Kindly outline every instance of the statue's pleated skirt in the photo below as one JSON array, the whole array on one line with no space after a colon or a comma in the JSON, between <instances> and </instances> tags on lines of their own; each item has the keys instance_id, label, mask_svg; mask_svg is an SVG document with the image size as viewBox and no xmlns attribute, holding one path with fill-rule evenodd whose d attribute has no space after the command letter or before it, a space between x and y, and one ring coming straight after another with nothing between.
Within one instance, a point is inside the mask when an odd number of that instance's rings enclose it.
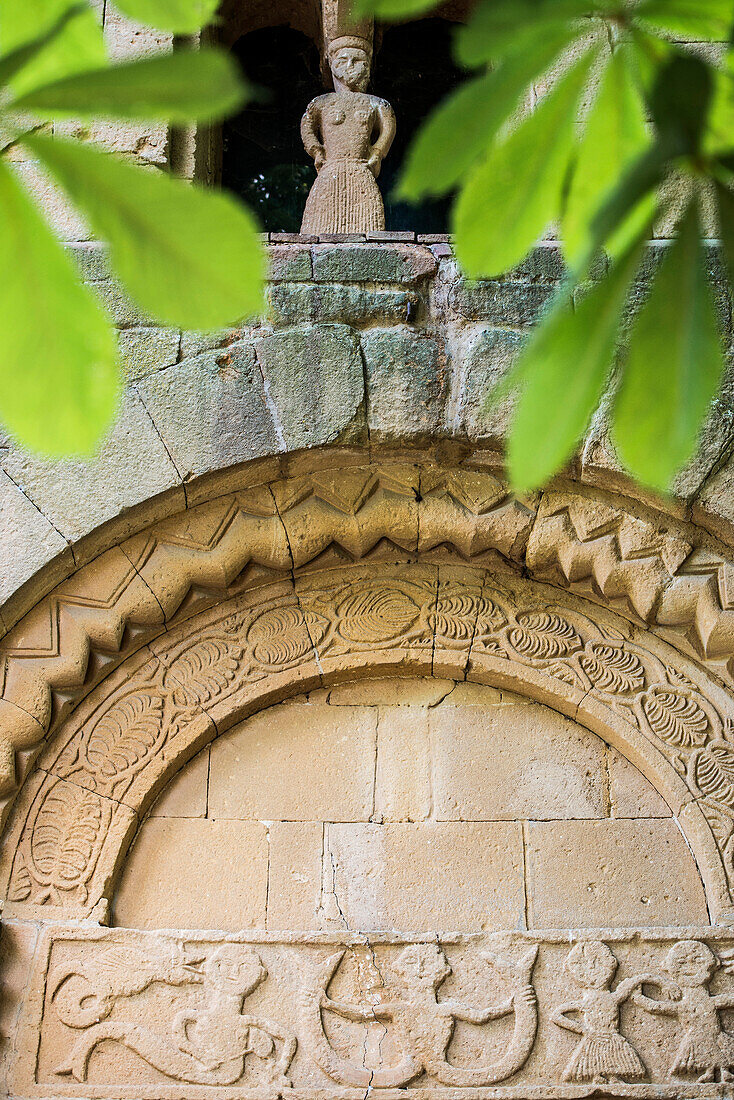
<instances>
[{"instance_id":1,"label":"statue's pleated skirt","mask_svg":"<svg viewBox=\"0 0 734 1100\"><path fill-rule=\"evenodd\" d=\"M301 229L304 234L325 234L362 233L383 230L385 226L384 206L380 192L372 172L364 161L353 159L341 159L326 162L321 169L307 199Z\"/></svg>"}]
</instances>

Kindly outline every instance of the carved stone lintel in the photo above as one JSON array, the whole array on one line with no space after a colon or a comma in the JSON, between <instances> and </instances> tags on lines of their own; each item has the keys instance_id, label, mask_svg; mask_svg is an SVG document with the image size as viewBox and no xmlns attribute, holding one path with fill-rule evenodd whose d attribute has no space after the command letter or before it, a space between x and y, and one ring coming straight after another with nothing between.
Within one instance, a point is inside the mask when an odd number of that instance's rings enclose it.
<instances>
[{"instance_id":1,"label":"carved stone lintel","mask_svg":"<svg viewBox=\"0 0 734 1100\"><path fill-rule=\"evenodd\" d=\"M362 1095L366 1086L398 1091L420 1078L416 1092L425 1097L440 1093L494 1096L494 1086L502 1084L502 1097L576 1096L580 1085L603 1086L605 1096L640 1096L709 1097L734 1074L734 1040L722 1015L734 1005L731 935L716 929L590 930L434 936L388 934L282 933L165 935L124 929L48 930L38 949L22 1022L21 1055L12 1084L15 1095L37 1096L204 1098L219 1095L255 1100L292 1087L300 1094L331 1098ZM382 1039L371 1055L365 1039L371 1028L378 1028Z\"/></svg>"}]
</instances>

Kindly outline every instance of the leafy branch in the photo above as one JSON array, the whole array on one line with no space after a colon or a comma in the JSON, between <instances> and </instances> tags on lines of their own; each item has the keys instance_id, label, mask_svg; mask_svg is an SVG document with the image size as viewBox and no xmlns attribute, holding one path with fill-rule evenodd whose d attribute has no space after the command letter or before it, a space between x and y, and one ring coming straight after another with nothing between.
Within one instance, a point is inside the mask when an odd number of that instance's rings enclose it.
<instances>
[{"instance_id":1,"label":"leafy branch","mask_svg":"<svg viewBox=\"0 0 734 1100\"><path fill-rule=\"evenodd\" d=\"M90 453L114 416L122 383L113 327L99 300L80 282L75 266L35 206L13 167L19 151L35 160L84 215L95 234L110 245L110 264L133 299L153 320L186 328L213 329L261 311L264 259L255 222L247 210L229 198L49 131L57 121L107 118L179 124L216 121L237 110L250 92L232 60L221 50L202 48L112 65L106 58L102 29L90 5L73 0L2 0L0 15L0 263L6 275L0 283L0 330L3 334L3 355L0 361L0 415L13 436L24 445L47 454ZM219 0L122 0L117 6L129 18L181 35L192 35L212 18Z\"/></svg>"},{"instance_id":2,"label":"leafy branch","mask_svg":"<svg viewBox=\"0 0 734 1100\"><path fill-rule=\"evenodd\" d=\"M734 31L733 0L479 0L470 21L456 33L455 54L473 76L437 108L413 140L397 190L409 202L456 190L452 223L458 260L468 277L497 277L517 265L550 227L558 227L569 275L511 372L489 401L517 391L507 455L510 480L518 491L539 487L571 459L617 367L610 427L618 454L630 472L643 483L664 492L695 453L701 426L722 379L724 358L703 255L703 205L712 198L731 282L734 273L734 52L727 46L718 62L694 53L679 41L729 43ZM630 298L653 223L665 214L676 216L677 237L664 256L646 301L630 320ZM436 6L435 0L357 0L358 11L387 20L421 14ZM679 178L685 195L680 211L670 209L665 184ZM608 255L608 275L589 283L601 249ZM526 110L531 94L546 87L533 111Z\"/></svg>"}]
</instances>

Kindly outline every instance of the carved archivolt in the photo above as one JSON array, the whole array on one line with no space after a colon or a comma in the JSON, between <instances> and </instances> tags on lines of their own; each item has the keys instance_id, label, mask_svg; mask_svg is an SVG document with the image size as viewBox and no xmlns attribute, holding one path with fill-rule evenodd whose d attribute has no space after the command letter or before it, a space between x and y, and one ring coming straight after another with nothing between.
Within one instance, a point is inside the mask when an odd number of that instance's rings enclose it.
<instances>
[{"instance_id":1,"label":"carved archivolt","mask_svg":"<svg viewBox=\"0 0 734 1100\"><path fill-rule=\"evenodd\" d=\"M729 919L734 881L734 728L731 696L700 666L649 632L641 632L620 616L507 571L443 564L387 563L312 570L295 579L261 580L199 612L150 642L93 690L47 743L15 806L8 825L1 867L13 912L42 906L48 915L80 916L103 913L130 835L162 785L203 744L245 716L286 696L355 675L355 671L434 674L504 686L545 702L600 734L639 768L667 800L685 832L704 879L712 918Z\"/></svg>"},{"instance_id":2,"label":"carved archivolt","mask_svg":"<svg viewBox=\"0 0 734 1100\"><path fill-rule=\"evenodd\" d=\"M126 845L151 801L180 764L235 721L290 694L355 674L355 670L436 673L514 688L579 720L620 750L654 783L679 818L704 877L712 918L728 919L734 882L734 752L729 667L734 648L725 584L728 566L694 544L669 522L653 523L585 495L547 494L538 502L514 499L493 475L479 470L396 464L323 471L232 493L168 519L101 555L44 599L4 640L2 734L18 752L15 780L24 780L6 827L0 871L12 905L74 916L103 911Z\"/></svg>"}]
</instances>

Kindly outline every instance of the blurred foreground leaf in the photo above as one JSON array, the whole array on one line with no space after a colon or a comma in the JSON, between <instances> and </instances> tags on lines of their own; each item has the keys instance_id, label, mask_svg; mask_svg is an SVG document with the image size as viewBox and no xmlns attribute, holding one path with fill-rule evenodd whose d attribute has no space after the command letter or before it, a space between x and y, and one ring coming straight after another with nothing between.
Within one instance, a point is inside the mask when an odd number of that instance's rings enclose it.
<instances>
[{"instance_id":1,"label":"blurred foreground leaf","mask_svg":"<svg viewBox=\"0 0 734 1100\"><path fill-rule=\"evenodd\" d=\"M628 47L619 47L602 75L580 143L563 222L563 245L566 256L572 264L581 260L588 246L593 218L625 172L642 154L650 142L645 119L645 107L637 86ZM636 221L629 229L633 238L650 220L654 204L654 196L648 194L646 202L636 204ZM607 241L607 251L615 252Z\"/></svg>"},{"instance_id":2,"label":"blurred foreground leaf","mask_svg":"<svg viewBox=\"0 0 734 1100\"><path fill-rule=\"evenodd\" d=\"M545 71L571 39L572 31L562 25L541 33L523 49L511 55L496 68L461 86L436 109L419 131L409 150L397 191L401 197L412 201L451 190L482 153L487 152L498 131L520 106L531 82Z\"/></svg>"},{"instance_id":3,"label":"blurred foreground leaf","mask_svg":"<svg viewBox=\"0 0 734 1100\"><path fill-rule=\"evenodd\" d=\"M701 423L716 392L723 370L723 357L699 233L696 204L689 205L676 240L668 249L649 295L633 325L623 377L614 407L613 436L621 458L634 475L658 490L667 491L674 477L694 455Z\"/></svg>"},{"instance_id":4,"label":"blurred foreground leaf","mask_svg":"<svg viewBox=\"0 0 734 1100\"><path fill-rule=\"evenodd\" d=\"M225 116L238 108L245 97L246 89L232 58L221 50L203 49L199 51L180 51L74 75L35 90L14 103L15 110L38 112L48 117L95 118L114 118L134 120L163 119L173 124L184 124L191 121L208 121Z\"/></svg>"},{"instance_id":5,"label":"blurred foreground leaf","mask_svg":"<svg viewBox=\"0 0 734 1100\"><path fill-rule=\"evenodd\" d=\"M262 309L263 258L255 224L248 212L225 193L208 191L154 170L144 170L92 147L35 133L24 142L85 214L96 234L109 243L112 265L140 307L161 322L186 328L213 329L233 323Z\"/></svg>"},{"instance_id":6,"label":"blurred foreground leaf","mask_svg":"<svg viewBox=\"0 0 734 1100\"><path fill-rule=\"evenodd\" d=\"M111 326L93 295L80 283L77 270L59 245L4 161L0 158L0 268L13 276L0 279L0 326L4 349L0 362L0 406L5 424L18 441L31 449L54 455L90 452L113 417L119 393L116 344Z\"/></svg>"},{"instance_id":7,"label":"blurred foreground leaf","mask_svg":"<svg viewBox=\"0 0 734 1100\"><path fill-rule=\"evenodd\" d=\"M605 279L589 289L575 308L571 306L569 288L565 290L521 354L516 370L521 389L513 419L507 452L509 471L513 486L520 492L539 487L569 460L587 428L607 383L615 354L620 322L631 282L640 264L641 246L639 241Z\"/></svg>"},{"instance_id":8,"label":"blurred foreground leaf","mask_svg":"<svg viewBox=\"0 0 734 1100\"><path fill-rule=\"evenodd\" d=\"M133 20L177 35L192 35L211 22L220 4L220 0L117 0L117 6L121 12Z\"/></svg>"},{"instance_id":9,"label":"blurred foreground leaf","mask_svg":"<svg viewBox=\"0 0 734 1100\"><path fill-rule=\"evenodd\" d=\"M469 277L500 275L518 264L552 221L560 216L562 193L574 144L577 106L595 54L587 52L552 88L534 111L503 139L498 140L487 157L469 177L453 209L457 256Z\"/></svg>"}]
</instances>

